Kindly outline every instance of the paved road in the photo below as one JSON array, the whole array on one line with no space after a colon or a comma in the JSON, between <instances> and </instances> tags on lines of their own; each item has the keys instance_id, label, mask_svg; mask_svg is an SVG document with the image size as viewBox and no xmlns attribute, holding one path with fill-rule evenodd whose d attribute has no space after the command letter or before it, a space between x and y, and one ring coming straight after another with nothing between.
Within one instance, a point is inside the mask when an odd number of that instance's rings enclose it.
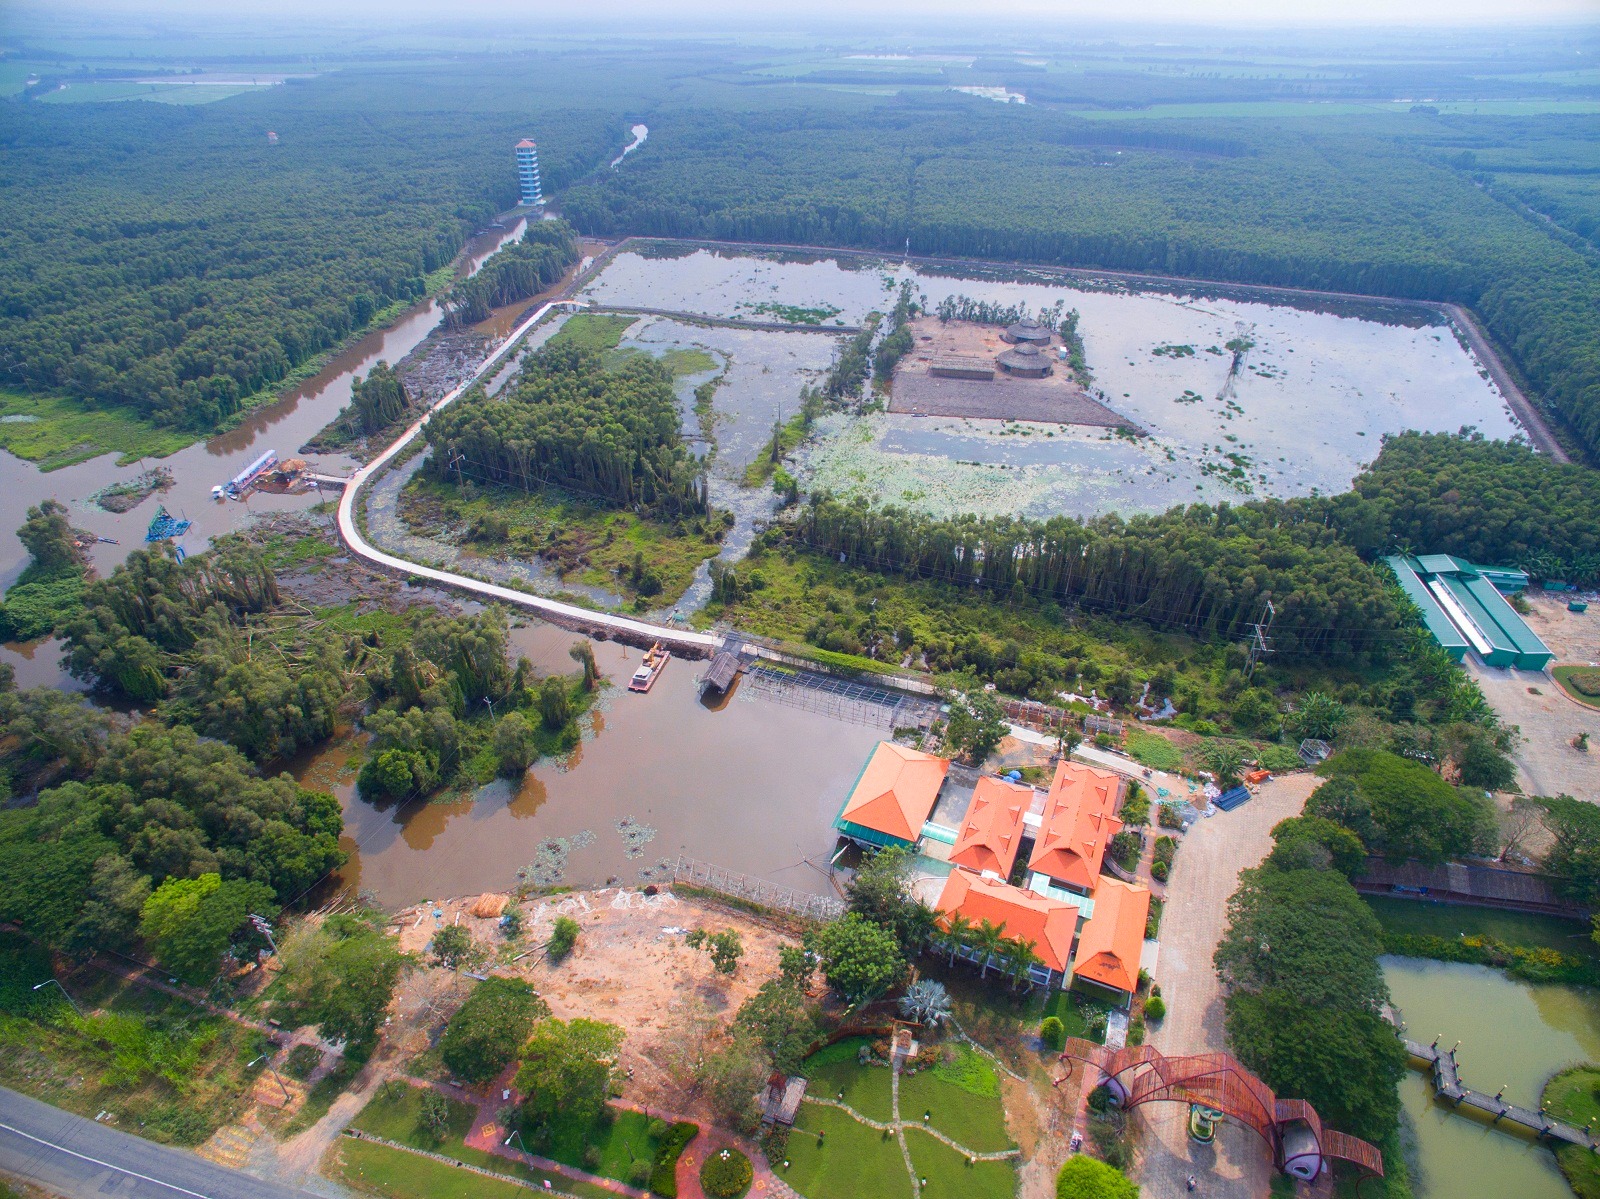
<instances>
[{"instance_id":1,"label":"paved road","mask_svg":"<svg viewBox=\"0 0 1600 1199\"><path fill-rule=\"evenodd\" d=\"M223 1168L186 1151L162 1146L83 1118L0 1087L0 1170L27 1180L68 1199L309 1199L306 1192Z\"/></svg>"},{"instance_id":2,"label":"paved road","mask_svg":"<svg viewBox=\"0 0 1600 1199\"><path fill-rule=\"evenodd\" d=\"M602 630L634 639L659 640L671 647L691 649L708 655L721 645L721 637L593 611L449 572L415 564L376 549L365 540L355 519L356 500L363 487L386 468L390 461L420 435L432 414L452 403L499 364L520 343L524 335L556 307L585 307L584 301L558 300L539 306L468 379L434 404L422 418L410 426L384 453L352 476L345 488L338 509L338 527L342 539L355 554L371 562L515 606L530 609L565 626L582 628L588 631Z\"/></svg>"}]
</instances>

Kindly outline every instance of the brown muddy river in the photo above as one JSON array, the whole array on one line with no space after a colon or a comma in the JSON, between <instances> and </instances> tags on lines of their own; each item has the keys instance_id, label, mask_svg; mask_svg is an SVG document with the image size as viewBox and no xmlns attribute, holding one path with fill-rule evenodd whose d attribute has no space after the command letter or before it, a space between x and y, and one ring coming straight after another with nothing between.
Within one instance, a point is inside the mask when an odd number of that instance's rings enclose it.
<instances>
[{"instance_id":1,"label":"brown muddy river","mask_svg":"<svg viewBox=\"0 0 1600 1199\"><path fill-rule=\"evenodd\" d=\"M525 868L538 864L532 881L598 886L613 878L636 885L658 876L662 860L686 855L816 893L833 893L825 871L836 840L830 823L880 731L785 705L734 695L719 711L700 704L696 680L704 664L674 658L648 694L628 693L626 680L639 663L640 650L596 642L596 658L612 684L603 695L593 733L570 762L539 761L519 786L492 782L469 801L376 806L357 797L348 745L335 745L295 765L302 783L335 792L344 808L348 862L340 877L386 906L510 887ZM514 630L516 649L543 673L569 672L573 634L543 624Z\"/></svg>"}]
</instances>

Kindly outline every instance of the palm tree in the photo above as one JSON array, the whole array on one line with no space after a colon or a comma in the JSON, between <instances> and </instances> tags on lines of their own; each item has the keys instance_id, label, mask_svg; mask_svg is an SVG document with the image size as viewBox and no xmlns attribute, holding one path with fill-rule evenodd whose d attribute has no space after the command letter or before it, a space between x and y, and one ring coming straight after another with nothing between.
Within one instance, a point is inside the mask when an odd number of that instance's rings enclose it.
<instances>
[{"instance_id":1,"label":"palm tree","mask_svg":"<svg viewBox=\"0 0 1600 1199\"><path fill-rule=\"evenodd\" d=\"M1035 952L1037 942L1029 940L1015 939L1009 942L1006 948L1007 964L1007 971L1011 979L1013 992L1020 982L1027 981L1031 990L1032 982L1030 974L1031 967L1044 965L1043 959Z\"/></svg>"},{"instance_id":2,"label":"palm tree","mask_svg":"<svg viewBox=\"0 0 1600 1199\"><path fill-rule=\"evenodd\" d=\"M953 967L954 958L971 936L973 927L970 921L959 913L952 913L945 924L945 943L950 951L949 964Z\"/></svg>"},{"instance_id":3,"label":"palm tree","mask_svg":"<svg viewBox=\"0 0 1600 1199\"><path fill-rule=\"evenodd\" d=\"M910 953L920 953L932 944L938 936L938 914L924 903L916 902L909 905L902 914L901 931L907 943L906 948Z\"/></svg>"},{"instance_id":4,"label":"palm tree","mask_svg":"<svg viewBox=\"0 0 1600 1199\"><path fill-rule=\"evenodd\" d=\"M985 977L989 966L990 958L1000 953L1007 940L1004 934L1005 922L997 926L987 919L983 919L977 927L973 935L974 949L979 953L981 969L980 977Z\"/></svg>"}]
</instances>

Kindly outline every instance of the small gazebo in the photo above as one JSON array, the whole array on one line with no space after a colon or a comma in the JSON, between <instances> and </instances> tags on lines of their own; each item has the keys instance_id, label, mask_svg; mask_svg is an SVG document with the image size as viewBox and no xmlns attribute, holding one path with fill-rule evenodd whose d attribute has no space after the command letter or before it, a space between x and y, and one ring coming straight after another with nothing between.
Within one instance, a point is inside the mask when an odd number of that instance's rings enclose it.
<instances>
[{"instance_id":1,"label":"small gazebo","mask_svg":"<svg viewBox=\"0 0 1600 1199\"><path fill-rule=\"evenodd\" d=\"M1024 319L1005 328L1001 335L1004 340L1012 344L1023 345L1048 346L1053 338L1053 331L1047 326L1031 319Z\"/></svg>"},{"instance_id":2,"label":"small gazebo","mask_svg":"<svg viewBox=\"0 0 1600 1199\"><path fill-rule=\"evenodd\" d=\"M1041 351L1037 344L1021 343L1014 348L999 355L997 359L998 365L1011 376L1027 378L1042 378L1051 374L1053 369L1049 356Z\"/></svg>"}]
</instances>

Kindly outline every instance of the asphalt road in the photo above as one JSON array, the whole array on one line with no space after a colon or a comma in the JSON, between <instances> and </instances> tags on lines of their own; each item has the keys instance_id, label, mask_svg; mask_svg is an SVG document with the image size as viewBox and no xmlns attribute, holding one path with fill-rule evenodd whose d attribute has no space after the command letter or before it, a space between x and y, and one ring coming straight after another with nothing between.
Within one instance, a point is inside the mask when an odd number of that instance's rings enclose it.
<instances>
[{"instance_id":1,"label":"asphalt road","mask_svg":"<svg viewBox=\"0 0 1600 1199\"><path fill-rule=\"evenodd\" d=\"M305 1192L223 1168L189 1152L158 1145L0 1087L0 1170L27 1180L68 1199L312 1199Z\"/></svg>"}]
</instances>

